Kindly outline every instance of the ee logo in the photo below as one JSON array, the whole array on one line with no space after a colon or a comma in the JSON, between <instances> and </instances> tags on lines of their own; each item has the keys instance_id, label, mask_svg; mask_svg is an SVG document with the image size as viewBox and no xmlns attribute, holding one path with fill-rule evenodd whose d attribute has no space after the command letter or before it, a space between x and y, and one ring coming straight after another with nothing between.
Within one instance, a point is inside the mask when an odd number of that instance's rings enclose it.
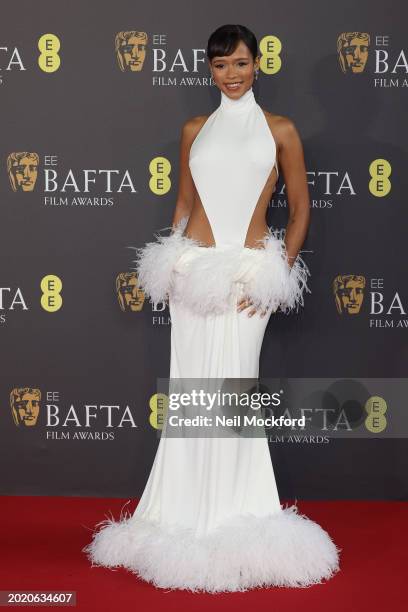
<instances>
[{"instance_id":1,"label":"ee logo","mask_svg":"<svg viewBox=\"0 0 408 612\"><path fill-rule=\"evenodd\" d=\"M40 287L42 291L41 302L41 307L48 312L56 312L61 308L62 304L61 289L62 291L62 281L58 276L54 275L46 275L41 281Z\"/></svg>"},{"instance_id":2,"label":"ee logo","mask_svg":"<svg viewBox=\"0 0 408 612\"><path fill-rule=\"evenodd\" d=\"M60 49L60 40L56 35L48 33L41 36L38 42L38 46L40 53L38 59L38 63L41 70L48 73L52 73L59 69L61 61L58 53Z\"/></svg>"}]
</instances>

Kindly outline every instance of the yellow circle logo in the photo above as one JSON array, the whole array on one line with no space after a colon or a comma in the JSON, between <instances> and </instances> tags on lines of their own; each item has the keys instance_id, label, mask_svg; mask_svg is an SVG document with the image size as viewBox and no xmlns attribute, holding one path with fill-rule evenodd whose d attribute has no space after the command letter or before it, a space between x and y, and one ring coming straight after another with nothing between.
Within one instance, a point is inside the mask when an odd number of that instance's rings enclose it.
<instances>
[{"instance_id":1,"label":"yellow circle logo","mask_svg":"<svg viewBox=\"0 0 408 612\"><path fill-rule=\"evenodd\" d=\"M162 393L157 393L150 398L149 405L151 412L149 417L149 421L151 426L156 429L162 429L163 427L165 418L168 410L169 400L168 396Z\"/></svg>"},{"instance_id":2,"label":"yellow circle logo","mask_svg":"<svg viewBox=\"0 0 408 612\"><path fill-rule=\"evenodd\" d=\"M276 74L281 68L282 63L280 55L282 48L281 41L275 36L269 35L262 38L260 42L259 47L261 53L260 62L260 69L266 74Z\"/></svg>"},{"instance_id":3,"label":"yellow circle logo","mask_svg":"<svg viewBox=\"0 0 408 612\"><path fill-rule=\"evenodd\" d=\"M56 72L60 66L61 61L58 53L60 49L60 43L59 39L56 35L48 33L41 36L38 42L38 47L40 51L40 55L38 58L38 63L41 70L48 73Z\"/></svg>"},{"instance_id":4,"label":"yellow circle logo","mask_svg":"<svg viewBox=\"0 0 408 612\"><path fill-rule=\"evenodd\" d=\"M377 197L384 197L391 191L391 184L389 177L391 174L391 165L386 159L377 159L372 161L369 167L369 173L372 178L369 183L369 189L372 194Z\"/></svg>"},{"instance_id":5,"label":"yellow circle logo","mask_svg":"<svg viewBox=\"0 0 408 612\"><path fill-rule=\"evenodd\" d=\"M386 410L387 412L387 405L386 401L382 398L378 396L373 396L368 399L365 405L365 409L368 414L365 420L365 423L367 430L373 433L377 433L381 432L385 429L387 425L387 421L385 415Z\"/></svg>"},{"instance_id":6,"label":"yellow circle logo","mask_svg":"<svg viewBox=\"0 0 408 612\"><path fill-rule=\"evenodd\" d=\"M41 307L48 312L54 312L60 309L62 305L62 298L60 294L62 289L62 281L58 276L54 275L46 275L41 281L40 287L42 291L41 302Z\"/></svg>"},{"instance_id":7,"label":"yellow circle logo","mask_svg":"<svg viewBox=\"0 0 408 612\"><path fill-rule=\"evenodd\" d=\"M169 177L171 170L171 163L167 158L161 157L157 157L152 159L149 165L149 169L151 176L149 183L150 190L157 195L164 195L171 189L171 181Z\"/></svg>"}]
</instances>

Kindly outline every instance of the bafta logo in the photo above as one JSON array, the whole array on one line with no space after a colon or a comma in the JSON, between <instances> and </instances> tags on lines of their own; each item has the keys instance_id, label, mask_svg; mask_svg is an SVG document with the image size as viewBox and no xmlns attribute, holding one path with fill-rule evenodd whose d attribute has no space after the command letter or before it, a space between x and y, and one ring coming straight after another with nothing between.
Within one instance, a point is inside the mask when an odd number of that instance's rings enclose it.
<instances>
[{"instance_id":1,"label":"bafta logo","mask_svg":"<svg viewBox=\"0 0 408 612\"><path fill-rule=\"evenodd\" d=\"M7 160L7 171L13 191L33 191L37 178L38 173L39 157L37 153L33 152L13 152L8 155Z\"/></svg>"},{"instance_id":2,"label":"bafta logo","mask_svg":"<svg viewBox=\"0 0 408 612\"><path fill-rule=\"evenodd\" d=\"M145 32L133 31L127 31L123 32L118 32L115 38L115 50L118 63L122 72L127 71L141 71L145 60L148 37Z\"/></svg>"},{"instance_id":3,"label":"bafta logo","mask_svg":"<svg viewBox=\"0 0 408 612\"><path fill-rule=\"evenodd\" d=\"M370 42L370 36L368 33L358 32L347 32L340 34L337 40L337 50L339 63L343 73L360 73L364 71L368 56L368 49Z\"/></svg>"},{"instance_id":4,"label":"bafta logo","mask_svg":"<svg viewBox=\"0 0 408 612\"><path fill-rule=\"evenodd\" d=\"M339 314L358 314L360 311L364 296L364 291L366 282L364 277L360 275L338 275L333 282L333 289L337 310Z\"/></svg>"},{"instance_id":5,"label":"bafta logo","mask_svg":"<svg viewBox=\"0 0 408 612\"><path fill-rule=\"evenodd\" d=\"M14 388L10 394L10 405L14 422L16 426L24 425L28 427L36 425L39 413L40 407L41 393L39 389L29 388Z\"/></svg>"},{"instance_id":6,"label":"bafta logo","mask_svg":"<svg viewBox=\"0 0 408 612\"><path fill-rule=\"evenodd\" d=\"M136 274L132 272L119 273L116 279L116 288L119 304L122 311L134 311L138 312L142 310L145 299L145 292L139 287Z\"/></svg>"}]
</instances>

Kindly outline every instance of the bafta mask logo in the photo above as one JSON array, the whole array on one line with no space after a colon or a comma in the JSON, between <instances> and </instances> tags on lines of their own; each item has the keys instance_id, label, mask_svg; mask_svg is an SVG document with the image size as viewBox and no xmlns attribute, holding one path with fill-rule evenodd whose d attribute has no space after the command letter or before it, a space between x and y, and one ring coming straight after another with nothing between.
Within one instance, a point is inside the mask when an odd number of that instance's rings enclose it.
<instances>
[{"instance_id":1,"label":"bafta mask logo","mask_svg":"<svg viewBox=\"0 0 408 612\"><path fill-rule=\"evenodd\" d=\"M338 275L333 282L333 289L337 310L340 315L346 313L350 315L359 313L363 301L366 282L364 277L360 275Z\"/></svg>"},{"instance_id":2,"label":"bafta mask logo","mask_svg":"<svg viewBox=\"0 0 408 612\"><path fill-rule=\"evenodd\" d=\"M368 33L358 32L347 32L340 34L337 40L337 50L339 63L343 73L362 73L365 68L368 56L368 50L370 42L370 36Z\"/></svg>"},{"instance_id":3,"label":"bafta mask logo","mask_svg":"<svg viewBox=\"0 0 408 612\"><path fill-rule=\"evenodd\" d=\"M148 37L146 32L132 31L126 31L122 32L118 32L115 38L115 50L118 63L122 72L127 71L141 71L145 60Z\"/></svg>"},{"instance_id":4,"label":"bafta mask logo","mask_svg":"<svg viewBox=\"0 0 408 612\"><path fill-rule=\"evenodd\" d=\"M12 188L14 192L21 191L33 191L37 179L39 162L39 157L37 153L33 152L13 152L8 155L7 160L7 171Z\"/></svg>"},{"instance_id":5,"label":"bafta mask logo","mask_svg":"<svg viewBox=\"0 0 408 612\"><path fill-rule=\"evenodd\" d=\"M133 272L125 272L118 275L116 279L116 287L119 304L122 311L130 311L139 312L142 310L145 299L145 292L139 287L136 274Z\"/></svg>"},{"instance_id":6,"label":"bafta mask logo","mask_svg":"<svg viewBox=\"0 0 408 612\"><path fill-rule=\"evenodd\" d=\"M10 394L10 403L13 419L16 426L24 425L28 427L36 426L40 408L41 392L39 389L29 388L14 388Z\"/></svg>"}]
</instances>

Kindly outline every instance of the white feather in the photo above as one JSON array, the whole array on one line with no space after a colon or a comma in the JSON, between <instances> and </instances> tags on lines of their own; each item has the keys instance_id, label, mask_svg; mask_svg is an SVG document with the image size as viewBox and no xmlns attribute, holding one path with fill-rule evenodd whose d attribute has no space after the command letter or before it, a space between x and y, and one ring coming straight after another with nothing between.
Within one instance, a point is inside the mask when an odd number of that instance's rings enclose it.
<instances>
[{"instance_id":1,"label":"white feather","mask_svg":"<svg viewBox=\"0 0 408 612\"><path fill-rule=\"evenodd\" d=\"M113 518L102 521L96 526L92 540L83 550L93 564L111 568L123 566L145 580L161 588L213 592L245 591L257 587L274 586L307 587L332 577L339 569L339 554L341 550L321 526L298 512L296 505L263 517L248 514L232 517L204 536L196 537L192 529L178 525L170 525L149 521L134 514L115 522Z\"/></svg>"},{"instance_id":2,"label":"white feather","mask_svg":"<svg viewBox=\"0 0 408 612\"><path fill-rule=\"evenodd\" d=\"M197 314L205 316L225 313L233 307L237 296L237 283L243 284L243 295L249 297L255 307L264 310L271 308L273 312L279 309L283 312L287 313L304 305L303 296L304 291L311 293L307 281L310 271L299 254L290 269L284 239L285 230L274 230L270 228L264 238L259 240L262 246L258 248L248 248L237 245L227 245L206 247L199 241L182 235L188 220L187 216L181 219L168 237L155 234L157 240L136 249L136 269L139 285L150 298L151 303L167 302L170 296L175 301L181 302Z\"/></svg>"},{"instance_id":3,"label":"white feather","mask_svg":"<svg viewBox=\"0 0 408 612\"><path fill-rule=\"evenodd\" d=\"M284 238L286 229L275 229L269 228L268 233L262 240L264 251L259 258L259 265L256 271L252 276L248 283L246 292L256 308L265 309L271 307L273 312L279 309L287 314L292 310L299 311L299 305L304 306L303 291L312 293L307 284L307 279L310 274L309 269L299 253L292 266L289 265Z\"/></svg>"},{"instance_id":4,"label":"white feather","mask_svg":"<svg viewBox=\"0 0 408 612\"><path fill-rule=\"evenodd\" d=\"M150 298L150 302L155 305L161 302L167 301L170 288L173 271L175 264L187 246L190 246L181 235L189 217L183 217L177 225L171 232L169 236L163 236L158 233L155 235L156 241L146 243L144 247L139 248L135 248L135 258L133 261L136 265L131 269L136 270L139 287L145 291L146 295ZM162 231L173 228L162 228Z\"/></svg>"},{"instance_id":5,"label":"white feather","mask_svg":"<svg viewBox=\"0 0 408 612\"><path fill-rule=\"evenodd\" d=\"M236 289L233 282L237 267L237 263L241 247L229 247L225 249L217 247L204 247L202 248L194 248L185 253L176 264L171 296L173 300L182 302L197 314L205 316L211 314L215 315L224 313L231 308Z\"/></svg>"}]
</instances>

